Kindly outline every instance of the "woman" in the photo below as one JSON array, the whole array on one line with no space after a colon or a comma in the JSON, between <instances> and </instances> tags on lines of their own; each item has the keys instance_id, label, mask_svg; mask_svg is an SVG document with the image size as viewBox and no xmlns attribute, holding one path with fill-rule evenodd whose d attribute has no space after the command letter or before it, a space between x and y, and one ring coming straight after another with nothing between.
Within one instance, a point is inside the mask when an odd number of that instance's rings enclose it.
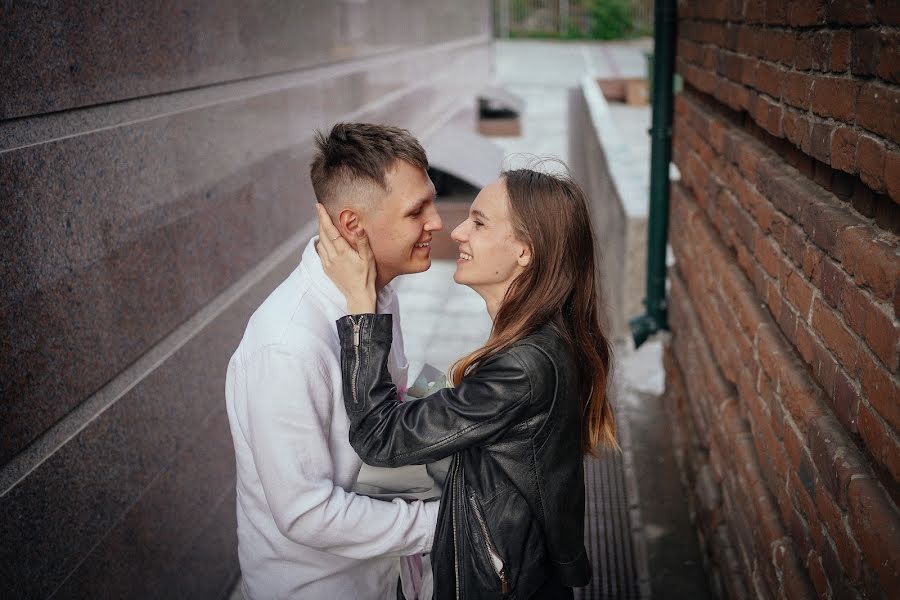
<instances>
[{"instance_id":1,"label":"woman","mask_svg":"<svg viewBox=\"0 0 900 600\"><path fill-rule=\"evenodd\" d=\"M386 367L391 341L391 315L375 315L374 264L365 238L358 239L359 255L340 237L331 222L320 222L320 252L325 270L347 297L349 315L336 322L341 340L345 406L351 421L350 442L363 460L378 467L428 463L453 455L444 489L432 553L436 598L564 598L591 579L583 541L584 493L582 457L600 446L615 447L615 424L605 393L611 353L599 322L592 232L584 194L570 179L529 170L513 170L483 189L471 205L469 218L450 234L460 249L454 281L471 287L483 297L494 325L486 345L458 361L450 373L454 387L413 402L401 403Z\"/></svg>"}]
</instances>

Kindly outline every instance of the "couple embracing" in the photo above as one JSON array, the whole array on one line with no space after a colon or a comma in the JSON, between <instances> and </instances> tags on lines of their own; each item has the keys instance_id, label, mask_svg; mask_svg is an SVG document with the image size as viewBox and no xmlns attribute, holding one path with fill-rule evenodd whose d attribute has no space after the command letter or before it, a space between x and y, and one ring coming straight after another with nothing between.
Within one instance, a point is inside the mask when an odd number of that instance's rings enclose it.
<instances>
[{"instance_id":1,"label":"couple embracing","mask_svg":"<svg viewBox=\"0 0 900 600\"><path fill-rule=\"evenodd\" d=\"M477 194L466 220L450 234L460 249L454 280L480 293L494 325L485 345L457 361L449 376L451 386L423 398L404 401L408 363L403 351L397 299L390 283L396 276L428 270L433 232L442 228L422 146L404 129L368 124L339 124L319 137L310 175L318 201L319 235L308 243L298 267L256 310L228 367L225 399L237 458L237 522L243 593L247 598L414 599L422 593L408 567L429 552L435 598L567 598L591 579L583 538L584 502L583 457L599 447L615 447L615 425L605 392L611 353L599 320L592 233L584 193L568 178L527 170L507 171ZM439 500L381 499L353 492L363 462L379 467L429 464L447 458L451 459Z\"/></svg>"}]
</instances>

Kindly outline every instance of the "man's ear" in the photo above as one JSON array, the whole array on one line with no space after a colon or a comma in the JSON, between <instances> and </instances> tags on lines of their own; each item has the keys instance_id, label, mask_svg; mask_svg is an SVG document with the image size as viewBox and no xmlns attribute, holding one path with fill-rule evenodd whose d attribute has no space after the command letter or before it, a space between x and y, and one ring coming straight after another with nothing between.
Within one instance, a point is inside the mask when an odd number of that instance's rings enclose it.
<instances>
[{"instance_id":1,"label":"man's ear","mask_svg":"<svg viewBox=\"0 0 900 600\"><path fill-rule=\"evenodd\" d=\"M520 249L520 253L517 259L518 264L522 267L526 267L530 264L532 256L531 250L530 246L523 244Z\"/></svg>"},{"instance_id":2,"label":"man's ear","mask_svg":"<svg viewBox=\"0 0 900 600\"><path fill-rule=\"evenodd\" d=\"M350 208L344 208L338 215L336 226L338 227L342 234L349 234L349 238L352 239L362 230L358 212Z\"/></svg>"}]
</instances>

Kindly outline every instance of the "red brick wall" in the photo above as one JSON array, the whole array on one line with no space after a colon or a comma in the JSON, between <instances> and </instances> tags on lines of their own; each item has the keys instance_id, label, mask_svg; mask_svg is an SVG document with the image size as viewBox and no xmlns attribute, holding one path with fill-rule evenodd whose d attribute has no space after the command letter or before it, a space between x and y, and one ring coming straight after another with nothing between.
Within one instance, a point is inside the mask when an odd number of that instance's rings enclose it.
<instances>
[{"instance_id":1,"label":"red brick wall","mask_svg":"<svg viewBox=\"0 0 900 600\"><path fill-rule=\"evenodd\" d=\"M900 377L900 256L897 235L900 219L900 2L804 1L703 1L680 2L677 65L686 89L676 100L673 157L683 177L672 185L670 241L676 256L669 309L672 336L666 350L667 389L681 464L688 478L695 518L716 589L731 598L900 598Z\"/></svg>"}]
</instances>

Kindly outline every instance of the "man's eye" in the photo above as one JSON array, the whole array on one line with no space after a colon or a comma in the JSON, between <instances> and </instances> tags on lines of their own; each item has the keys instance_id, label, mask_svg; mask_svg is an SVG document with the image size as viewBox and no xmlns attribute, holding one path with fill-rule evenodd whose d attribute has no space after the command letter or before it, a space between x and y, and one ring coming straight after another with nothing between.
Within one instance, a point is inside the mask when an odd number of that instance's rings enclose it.
<instances>
[{"instance_id":1,"label":"man's eye","mask_svg":"<svg viewBox=\"0 0 900 600\"><path fill-rule=\"evenodd\" d=\"M476 227L482 227L483 225L483 223L477 220L474 220L474 225L475 223Z\"/></svg>"},{"instance_id":2,"label":"man's eye","mask_svg":"<svg viewBox=\"0 0 900 600\"><path fill-rule=\"evenodd\" d=\"M410 214L409 216L414 217L418 217L422 213L421 209L411 213Z\"/></svg>"}]
</instances>

